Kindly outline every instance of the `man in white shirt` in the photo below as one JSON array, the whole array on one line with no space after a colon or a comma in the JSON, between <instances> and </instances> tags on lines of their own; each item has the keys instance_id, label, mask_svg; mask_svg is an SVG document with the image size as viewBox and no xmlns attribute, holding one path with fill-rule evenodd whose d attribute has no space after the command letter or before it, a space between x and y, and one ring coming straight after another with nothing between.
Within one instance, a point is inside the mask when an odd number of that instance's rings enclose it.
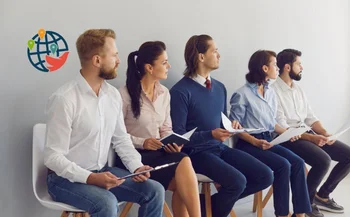
<instances>
[{"instance_id":1,"label":"man in white shirt","mask_svg":"<svg viewBox=\"0 0 350 217\"><path fill-rule=\"evenodd\" d=\"M76 79L62 86L50 97L47 108L48 113L45 153L45 164L49 169L47 180L49 194L56 201L68 204L88 212L91 217L117 217L118 201L128 201L140 204L139 216L150 216L161 217L164 200L164 188L157 182L148 179L150 175L149 173L137 176L132 179L117 179L121 177L136 172L140 172L151 168L142 164L140 155L135 149L125 128L122 110L122 101L119 92L112 86L105 81L116 77L116 70L120 62L116 45L114 31L109 29L93 29L85 31L78 39L76 45L81 65L81 70ZM111 144L114 149L130 172L119 168L106 166L109 148Z\"/></svg>"},{"instance_id":2,"label":"man in white shirt","mask_svg":"<svg viewBox=\"0 0 350 217\"><path fill-rule=\"evenodd\" d=\"M307 180L310 199L313 208L312 213L306 213L310 217L320 217L325 216L318 210L320 209L338 213L344 213L343 207L337 204L334 200L328 197L334 190L341 180L342 180L350 173L350 147L338 140L334 141L328 141L329 134L318 119L314 114L303 90L297 85L295 81L299 81L302 77L301 52L293 49L285 49L277 55L277 64L280 69L280 74L276 81L271 85L275 90L279 103L278 108L277 121L283 128L296 127L300 127L306 125L312 128L312 132L308 132L302 135L301 139L292 143L288 142L280 144L291 150L302 158L308 164L312 167L308 174ZM338 162L323 185L319 189L316 194L317 188L326 174L330 166L331 160Z\"/></svg>"}]
</instances>

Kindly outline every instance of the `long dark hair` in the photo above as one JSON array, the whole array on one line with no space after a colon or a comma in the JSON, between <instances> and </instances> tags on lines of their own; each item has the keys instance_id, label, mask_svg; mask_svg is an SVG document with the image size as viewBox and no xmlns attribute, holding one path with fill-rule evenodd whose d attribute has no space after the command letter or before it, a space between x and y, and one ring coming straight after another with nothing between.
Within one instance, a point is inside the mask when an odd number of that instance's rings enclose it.
<instances>
[{"instance_id":1,"label":"long dark hair","mask_svg":"<svg viewBox=\"0 0 350 217\"><path fill-rule=\"evenodd\" d=\"M269 65L271 56L272 57L276 57L276 53L272 51L266 50L258 50L251 56L248 65L249 72L246 75L246 80L250 83L257 83L258 85L265 84L266 82L266 74L263 70L262 67L265 65Z\"/></svg>"},{"instance_id":2,"label":"long dark hair","mask_svg":"<svg viewBox=\"0 0 350 217\"><path fill-rule=\"evenodd\" d=\"M185 76L189 77L193 77L198 67L198 55L199 53L203 53L203 54L208 50L209 46L208 41L213 40L211 36L207 35L194 35L187 41L185 49L184 58L185 56L186 68L184 74Z\"/></svg>"},{"instance_id":3,"label":"long dark hair","mask_svg":"<svg viewBox=\"0 0 350 217\"><path fill-rule=\"evenodd\" d=\"M153 65L154 61L167 49L164 43L160 41L150 41L142 44L138 51L131 52L128 57L128 63L126 85L127 89L131 99L131 105L134 116L136 118L140 117L141 103L141 91L142 89L141 84L141 80L146 73L144 66L145 64L149 64Z\"/></svg>"}]
</instances>

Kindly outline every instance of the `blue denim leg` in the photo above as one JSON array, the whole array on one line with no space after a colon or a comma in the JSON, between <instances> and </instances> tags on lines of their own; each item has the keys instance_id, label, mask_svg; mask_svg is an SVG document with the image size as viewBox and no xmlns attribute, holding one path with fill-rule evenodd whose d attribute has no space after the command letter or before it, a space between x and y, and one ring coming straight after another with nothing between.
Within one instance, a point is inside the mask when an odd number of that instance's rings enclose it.
<instances>
[{"instance_id":1,"label":"blue denim leg","mask_svg":"<svg viewBox=\"0 0 350 217\"><path fill-rule=\"evenodd\" d=\"M105 189L96 186L79 183L73 183L66 179L59 176L54 173L48 175L47 179L48 189L49 193L53 199L53 200L74 206L75 207L87 211L91 217L113 217L117 216L118 208L118 201L113 193Z\"/></svg>"},{"instance_id":2,"label":"blue denim leg","mask_svg":"<svg viewBox=\"0 0 350 217\"><path fill-rule=\"evenodd\" d=\"M113 217L117 216L118 208L118 201L126 201L140 204L139 215L141 217L152 216L157 217L161 217L162 213L165 193L162 185L155 181L151 180L147 180L146 182L138 183L129 178L120 186L107 190L96 186L79 183L73 183L66 179L59 176L54 173L47 176L48 189L50 196L56 201L68 204L83 210L88 211L91 217ZM130 174L128 171L118 168L112 168L106 167L100 172L109 171L118 177Z\"/></svg>"},{"instance_id":3,"label":"blue denim leg","mask_svg":"<svg viewBox=\"0 0 350 217\"><path fill-rule=\"evenodd\" d=\"M137 203L140 205L138 216L141 217L150 217L148 216L157 217L162 217L163 206L165 197L165 191L163 186L159 183L153 180L149 179L144 182L135 182L129 177L123 184L117 187L110 189L110 190L116 197L120 201L127 201ZM124 170L119 168L113 167L108 167L103 170L108 171L117 176L120 177L129 173Z\"/></svg>"}]
</instances>

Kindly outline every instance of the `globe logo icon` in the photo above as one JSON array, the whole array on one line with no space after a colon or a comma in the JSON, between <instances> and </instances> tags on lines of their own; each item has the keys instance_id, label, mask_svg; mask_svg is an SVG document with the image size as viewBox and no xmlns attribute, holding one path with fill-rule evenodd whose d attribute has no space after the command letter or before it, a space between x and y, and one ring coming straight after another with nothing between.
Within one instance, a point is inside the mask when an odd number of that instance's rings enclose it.
<instances>
[{"instance_id":1,"label":"globe logo icon","mask_svg":"<svg viewBox=\"0 0 350 217\"><path fill-rule=\"evenodd\" d=\"M27 43L27 53L29 61L32 65L34 67L39 70L43 72L52 72L62 67L66 61L69 53L68 49L68 45L66 41L59 33L52 31L45 31L44 29L40 29L37 34L32 37Z\"/></svg>"}]
</instances>

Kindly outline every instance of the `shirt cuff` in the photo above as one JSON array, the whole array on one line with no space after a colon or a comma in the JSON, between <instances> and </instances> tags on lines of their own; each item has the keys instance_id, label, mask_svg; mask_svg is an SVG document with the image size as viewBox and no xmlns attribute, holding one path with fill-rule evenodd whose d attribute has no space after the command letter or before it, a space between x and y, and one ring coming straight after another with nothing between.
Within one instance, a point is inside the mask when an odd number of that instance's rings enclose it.
<instances>
[{"instance_id":1,"label":"shirt cuff","mask_svg":"<svg viewBox=\"0 0 350 217\"><path fill-rule=\"evenodd\" d=\"M287 124L288 123L284 121L282 122L277 122L276 124L280 125L282 128L287 129L291 127Z\"/></svg>"},{"instance_id":2,"label":"shirt cuff","mask_svg":"<svg viewBox=\"0 0 350 217\"><path fill-rule=\"evenodd\" d=\"M306 125L311 127L315 122L320 121L316 118L312 118L310 119L306 119L305 122Z\"/></svg>"},{"instance_id":3,"label":"shirt cuff","mask_svg":"<svg viewBox=\"0 0 350 217\"><path fill-rule=\"evenodd\" d=\"M75 174L74 179L73 181L76 182L83 183L87 184L87 180L89 176L92 172L81 168L81 170Z\"/></svg>"},{"instance_id":4,"label":"shirt cuff","mask_svg":"<svg viewBox=\"0 0 350 217\"><path fill-rule=\"evenodd\" d=\"M137 161L135 162L131 162L127 165L126 166L131 173L134 173L136 169L137 169L143 166L142 162L141 161Z\"/></svg>"},{"instance_id":5,"label":"shirt cuff","mask_svg":"<svg viewBox=\"0 0 350 217\"><path fill-rule=\"evenodd\" d=\"M146 139L144 138L142 138L131 136L132 142L134 144L135 148L140 149L144 149L143 145Z\"/></svg>"}]
</instances>

